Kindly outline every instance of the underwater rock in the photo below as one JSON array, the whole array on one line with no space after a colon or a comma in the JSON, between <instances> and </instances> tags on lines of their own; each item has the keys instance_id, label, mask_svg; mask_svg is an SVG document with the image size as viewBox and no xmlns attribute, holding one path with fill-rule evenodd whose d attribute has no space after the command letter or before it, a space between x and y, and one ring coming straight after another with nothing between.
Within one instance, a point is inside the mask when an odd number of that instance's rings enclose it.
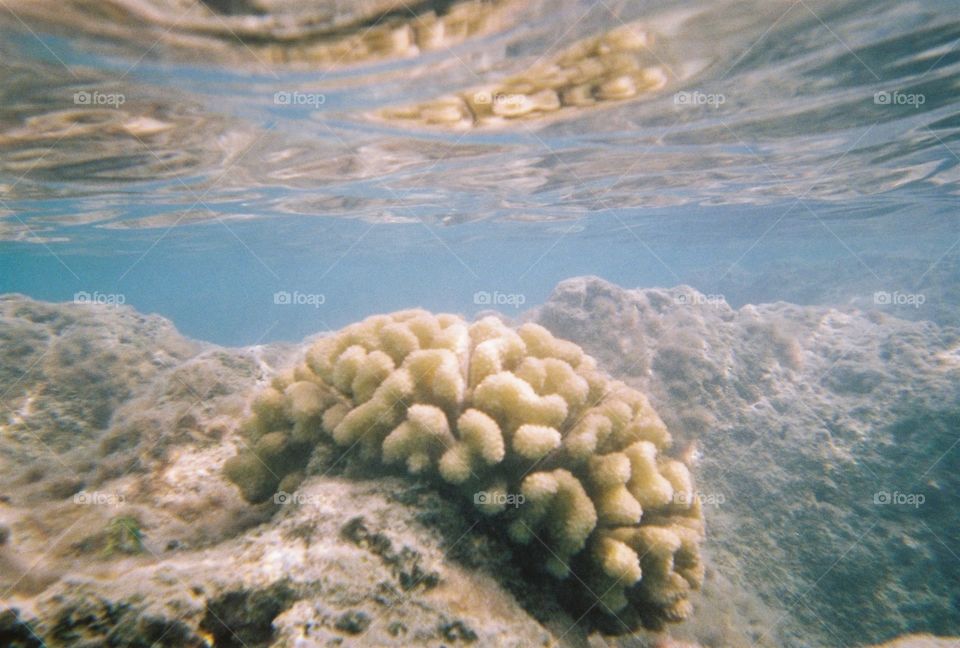
<instances>
[{"instance_id":1,"label":"underwater rock","mask_svg":"<svg viewBox=\"0 0 960 648\"><path fill-rule=\"evenodd\" d=\"M475 637L479 645L527 646L548 644L551 633L531 617L522 601L543 595L511 566L508 548L493 537L475 533L468 518L445 498L423 495L404 478L344 479L332 475L311 477L282 505L249 506L223 476L223 466L241 440L238 429L250 396L297 358L298 349L284 344L233 350L185 341L165 319L137 315L130 308L34 302L19 296L3 297L1 391L7 393L0 425L0 526L10 531L0 550L0 585L5 604L21 610L4 612L0 644L30 646L33 634L49 646L104 645L205 645L224 632L214 621L244 607L236 592L247 592L246 603L271 613L251 624L241 634L246 646L273 644L326 645L353 636L340 620L347 613L371 619L362 636L373 646L437 645L447 636ZM115 395L88 381L87 373L43 362L51 354L80 358L124 388ZM340 532L359 513L376 552ZM275 609L257 602L280 583L290 592ZM79 434L57 428L58 411L71 411ZM102 417L88 408L102 397L110 414ZM56 492L48 486L67 477L77 486ZM552 612L556 625L574 625L560 610ZM157 361L136 374L139 358Z\"/></svg>"},{"instance_id":2,"label":"underwater rock","mask_svg":"<svg viewBox=\"0 0 960 648\"><path fill-rule=\"evenodd\" d=\"M293 603L295 594L283 580L261 590L240 589L226 592L207 602L206 613L199 627L213 636L214 645L225 648L245 648L249 646L269 645L273 637L273 620Z\"/></svg>"},{"instance_id":3,"label":"underwater rock","mask_svg":"<svg viewBox=\"0 0 960 648\"><path fill-rule=\"evenodd\" d=\"M124 637L150 645L167 627L181 645L212 641L203 623L214 603L237 591L263 592L282 583L294 594L268 625L272 645L324 646L339 642L384 646L462 644L508 646L838 646L881 642L908 631L958 635L957 613L951 602L958 567L947 548L959 534L950 496L957 491L956 448L960 336L955 329L847 310L768 303L734 310L689 288L627 290L592 277L562 282L548 302L529 316L556 335L577 342L609 371L651 397L686 461L700 464L696 492L712 532L701 549L706 572L692 617L663 631L628 634L593 611L580 620L554 580L516 561L516 548L491 519L458 502L456 488L408 476L375 475L359 463L337 462L338 448L316 445L299 486L279 503L248 504L223 474L224 464L246 443L241 428L251 398L306 359L301 344L225 349L184 340L165 319L137 315L130 308L43 303L16 296L0 298L0 392L6 391L0 423L0 525L10 530L0 549L0 579L6 612L0 612L0 642L33 647L32 636L58 647L56 627L77 637ZM102 551L111 519L136 518L142 552ZM90 382L83 358L118 384L116 394ZM497 444L478 443L480 462L499 458ZM310 411L310 393L293 393L299 414ZM858 386L852 390L832 374L836 364ZM72 361L62 369L46 360L52 354ZM604 483L618 484L615 459ZM370 624L359 634L351 634L364 617ZM909 478L926 473L915 489ZM485 439L481 418L474 434Z\"/></svg>"},{"instance_id":4,"label":"underwater rock","mask_svg":"<svg viewBox=\"0 0 960 648\"><path fill-rule=\"evenodd\" d=\"M821 264L802 264L793 259L772 260L761 273L752 273L738 267L716 266L694 275L692 281L700 285L713 285L716 277L724 276L724 293L730 302L778 300L802 304L834 305L841 309L855 308L913 321L928 320L943 326L960 326L960 258L948 253L933 263L922 255L909 258L879 251L863 251L858 258L843 257ZM864 266L871 268L874 272L864 272Z\"/></svg>"},{"instance_id":5,"label":"underwater rock","mask_svg":"<svg viewBox=\"0 0 960 648\"><path fill-rule=\"evenodd\" d=\"M47 648L74 647L115 646L119 648L202 648L208 644L178 619L154 615L145 611L133 601L118 603L91 593L76 591L67 596L55 597L54 610L47 622L47 627L39 626L38 630Z\"/></svg>"},{"instance_id":6,"label":"underwater rock","mask_svg":"<svg viewBox=\"0 0 960 648\"><path fill-rule=\"evenodd\" d=\"M12 648L43 648L43 643L37 636L29 621L22 619L17 608L0 609L0 645Z\"/></svg>"},{"instance_id":7,"label":"underwater rock","mask_svg":"<svg viewBox=\"0 0 960 648\"><path fill-rule=\"evenodd\" d=\"M853 645L919 630L957 635L960 616L955 604L955 583L960 581L960 565L947 547L960 536L960 524L950 500L960 487L956 441L960 423L960 330L927 322L909 322L877 313L780 303L731 308L722 298L702 294L690 288L628 290L594 277L565 280L531 317L558 335L573 340L617 375L647 394L680 445L689 444L688 455L700 461L698 492L711 534L705 550L741 589L756 591L767 601L783 601L782 621L764 631L779 645Z\"/></svg>"},{"instance_id":8,"label":"underwater rock","mask_svg":"<svg viewBox=\"0 0 960 648\"><path fill-rule=\"evenodd\" d=\"M138 386L149 384L166 367L172 366L197 353L202 346L179 335L170 322L159 317L140 315L131 309L92 305L73 308L33 301L17 296L2 296L0 300L0 384L4 385L3 405L10 414L6 422L5 455L9 456L18 447L29 448L36 444L35 435L55 451L65 451L95 440L101 434L120 405L131 398ZM32 457L23 455L23 464L38 464Z\"/></svg>"},{"instance_id":9,"label":"underwater rock","mask_svg":"<svg viewBox=\"0 0 960 648\"><path fill-rule=\"evenodd\" d=\"M199 524L188 509L203 487L180 482L175 475L181 466L224 453L221 436L245 405L244 390L262 376L264 358L276 353L256 350L234 352L184 339L166 319L138 314L130 308L90 304L48 305L17 296L0 297L0 391L3 395L1 427L4 451L0 454L0 494L5 505L16 508L46 505L62 509L62 515L52 516L46 533L69 532L62 541L75 547L105 547L94 537L102 537L111 520L129 515L143 523L135 508L143 505L168 511L170 524L190 526L198 537L205 537L205 525L225 511L203 514ZM16 520L3 516L15 539L18 534ZM157 483L165 483L163 493L155 489Z\"/></svg>"},{"instance_id":10,"label":"underwater rock","mask_svg":"<svg viewBox=\"0 0 960 648\"><path fill-rule=\"evenodd\" d=\"M335 628L349 634L357 635L366 631L370 624L370 617L365 613L361 611L348 611L339 617L335 624Z\"/></svg>"}]
</instances>

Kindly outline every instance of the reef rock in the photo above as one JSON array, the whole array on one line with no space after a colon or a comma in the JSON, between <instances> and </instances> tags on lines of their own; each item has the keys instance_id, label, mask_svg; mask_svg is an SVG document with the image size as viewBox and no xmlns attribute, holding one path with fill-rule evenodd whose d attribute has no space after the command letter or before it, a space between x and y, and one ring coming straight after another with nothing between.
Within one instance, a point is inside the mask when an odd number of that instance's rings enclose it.
<instances>
[{"instance_id":1,"label":"reef rock","mask_svg":"<svg viewBox=\"0 0 960 648\"><path fill-rule=\"evenodd\" d=\"M731 578L739 589L757 592L766 603L780 610L776 625L763 631L779 645L852 645L917 631L958 634L960 623L955 583L960 581L957 541L960 525L952 503L960 485L960 330L927 322L907 322L876 311L843 310L778 303L731 308L722 298L688 288L628 290L589 276L563 281L535 315L536 320L559 336L577 342L616 375L647 394L678 441L690 443L689 453L700 457L699 492L710 532L708 547L715 569Z\"/></svg>"},{"instance_id":2,"label":"reef rock","mask_svg":"<svg viewBox=\"0 0 960 648\"><path fill-rule=\"evenodd\" d=\"M509 560L509 548L479 532L448 500L406 480L317 474L287 498L251 508L222 475L224 462L236 453L239 425L251 397L296 358L296 350L283 344L234 350L187 341L163 318L139 315L129 308L89 304L47 304L9 295L0 301L3 413L0 426L0 646L256 646L277 645L326 646L363 635L365 645L392 646L476 643L509 646L547 645L552 633L525 610L540 609L545 619L551 615L550 599L529 585ZM504 583L529 602L522 606Z\"/></svg>"},{"instance_id":3,"label":"reef rock","mask_svg":"<svg viewBox=\"0 0 960 648\"><path fill-rule=\"evenodd\" d=\"M373 474L314 450L295 489L252 506L223 474L225 463L245 447L250 401L305 360L304 347L280 344L232 350L185 340L165 320L118 306L43 303L12 295L0 300L0 645L231 646L425 645L570 646L833 646L883 642L903 633L959 634L952 584L958 581L957 520L949 499L956 490L960 336L956 330L859 311L771 304L734 309L688 288L626 290L592 277L563 282L544 306L528 316L556 336L576 342L612 375L647 395L670 429L676 451L699 469L696 497L707 519L703 592L691 594L692 618L665 631L610 636L602 615L573 616L554 579L524 565L510 539L434 482L413 476ZM481 443L475 461L498 456ZM309 394L293 394L298 407L310 408Z\"/></svg>"}]
</instances>

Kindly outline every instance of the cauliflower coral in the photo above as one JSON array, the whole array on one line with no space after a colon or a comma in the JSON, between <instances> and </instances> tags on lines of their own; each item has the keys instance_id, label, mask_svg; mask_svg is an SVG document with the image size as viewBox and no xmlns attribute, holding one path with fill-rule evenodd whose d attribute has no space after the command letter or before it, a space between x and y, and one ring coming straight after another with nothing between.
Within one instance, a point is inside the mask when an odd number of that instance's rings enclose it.
<instances>
[{"instance_id":1,"label":"cauliflower coral","mask_svg":"<svg viewBox=\"0 0 960 648\"><path fill-rule=\"evenodd\" d=\"M278 490L295 491L313 447L328 438L344 450L374 464L402 466L409 473L438 479L461 489L481 514L501 518L510 539L541 559L544 569L558 579L573 579L599 599L601 609L614 616L629 606L649 621L678 621L690 615L689 593L701 585L704 571L699 549L704 534L702 513L687 465L664 455L671 442L670 434L644 395L598 371L595 360L572 342L558 339L540 325L527 323L514 330L492 316L470 324L454 315L411 310L371 317L315 342L303 362L256 397L246 427L250 447L228 461L224 470L251 503L267 500Z\"/></svg>"}]
</instances>

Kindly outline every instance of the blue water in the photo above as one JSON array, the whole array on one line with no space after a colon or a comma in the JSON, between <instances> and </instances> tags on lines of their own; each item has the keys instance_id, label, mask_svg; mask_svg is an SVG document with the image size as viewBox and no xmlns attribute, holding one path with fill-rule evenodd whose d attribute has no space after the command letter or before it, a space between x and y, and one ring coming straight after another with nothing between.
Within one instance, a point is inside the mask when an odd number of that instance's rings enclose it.
<instances>
[{"instance_id":1,"label":"blue water","mask_svg":"<svg viewBox=\"0 0 960 648\"><path fill-rule=\"evenodd\" d=\"M96 301L167 316L186 336L231 346L295 340L379 313L417 306L471 315L492 307L514 317L543 303L560 280L594 274L626 287L690 286L734 306L777 301L858 309L960 327L960 16L957 0L668 0L514 0L518 14L497 30L419 55L340 65L276 65L235 39L176 38L175 30L94 14L124 6L169 6L182 0L0 0L0 294L14 292L49 301ZM761 568L762 545L742 548L752 572L715 574L731 580L771 577L762 589L785 614L769 625L795 625L796 644L840 645L884 640L875 630L914 628L956 635L957 597L948 600L956 515L939 508L952 492L958 422L955 402L929 403L909 378L917 370L908 348L932 338L889 322L891 373L856 366L854 345L842 347L839 327L824 337L831 364L815 380L894 383L889 392L843 391L834 402L785 374L788 391L768 396L783 420L757 431L764 412L719 414L724 426L701 433L697 409L729 411L729 404L695 403L690 418L717 470L743 485L742 511L753 514L750 487L790 490L768 519L791 516L792 523L766 531L797 563ZM554 57L567 45L634 22L653 34L651 56L668 80L663 88L626 101L490 128L452 130L377 119L377 110L422 102L501 80ZM916 579L886 572L863 548L836 556L819 551L836 541L792 532L836 506L849 507L851 549L884 517L883 533L918 520L932 536L913 546L893 535L888 544ZM17 375L7 390L24 397L3 423L4 443L28 432L28 420L55 421L73 385L44 399L44 380L29 386ZM879 466L901 465L907 482L932 494L921 518L888 508L864 510L872 488L903 489L900 474L879 485L870 463L850 453L861 450ZM717 458L788 447L785 438L801 449L768 459L797 483L745 478L751 462L723 464ZM935 387L957 365L952 331L930 327L944 338ZM798 599L775 577L778 569L816 575ZM712 512L710 532L730 546L739 521ZM898 394L890 430L863 404ZM312 105L278 105L277 92L323 97ZM895 609L901 618L860 619L857 610ZM123 99L102 105L77 103L83 94ZM102 375L80 366L72 380ZM862 603L869 596L890 597L874 608ZM812 396L786 403L792 393Z\"/></svg>"},{"instance_id":2,"label":"blue water","mask_svg":"<svg viewBox=\"0 0 960 648\"><path fill-rule=\"evenodd\" d=\"M542 302L559 280L592 273L629 287L687 284L736 304L778 300L872 307L875 291L924 292L924 308L897 311L902 316L957 324L960 236L957 209L960 113L960 24L954 2L593 3L564 1L546 6L531 2L521 24L420 57L321 69L273 67L237 48L236 61L196 60L150 38L102 40L96 21L71 29L6 13L0 43L0 291L65 302L80 294L99 295L168 317L188 336L234 345L301 337L376 313L416 305L471 314L485 307L477 291L500 294L500 309L512 314ZM426 100L518 71L574 41L638 19L656 35L656 55L670 75L668 87L646 96L544 123L529 121L502 129L453 132L377 122L369 114L378 108ZM124 105L77 112L74 92L123 93ZM313 107L276 106L273 97L280 90L323 94L323 104ZM677 92L724 96L721 106L677 104ZM135 131L137 119L165 123L163 132ZM274 294L301 294L302 304L276 304Z\"/></svg>"}]
</instances>

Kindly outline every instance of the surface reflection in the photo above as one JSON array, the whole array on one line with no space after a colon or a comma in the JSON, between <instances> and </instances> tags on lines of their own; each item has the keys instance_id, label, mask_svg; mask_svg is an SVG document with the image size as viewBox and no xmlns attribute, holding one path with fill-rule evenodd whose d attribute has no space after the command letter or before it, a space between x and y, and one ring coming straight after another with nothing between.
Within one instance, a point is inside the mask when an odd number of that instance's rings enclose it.
<instances>
[{"instance_id":1,"label":"surface reflection","mask_svg":"<svg viewBox=\"0 0 960 648\"><path fill-rule=\"evenodd\" d=\"M44 2L11 2L1 14L11 36L0 44L0 186L3 190L0 237L9 240L80 241L94 229L149 229L236 219L267 222L277 216L451 225L482 221L570 220L607 211L693 205L773 205L782 214L799 198L838 202L889 194L895 199L957 195L960 55L949 46L960 36L960 24L946 12L884 2L867 7L811 2L807 10L788 3L610 3L610 7L508 2L425 3L400 16L398 2L298 3L275 0L212 2L117 0L107 3L68 2L56 13ZM385 63L392 54L339 69L317 61L302 69L279 61L264 68L247 48L268 44L287 50L287 62L318 33L349 33L402 19L409 29L427 20L448 25L433 51L418 34L416 48ZM71 41L37 38L53 19L81 35ZM85 38L95 36L128 49L93 56ZM162 62L173 50L205 62L201 67ZM276 99L295 91L318 99L303 105ZM236 61L206 53L212 42L236 53ZM222 24L244 29L240 39L226 37Z\"/></svg>"}]
</instances>

